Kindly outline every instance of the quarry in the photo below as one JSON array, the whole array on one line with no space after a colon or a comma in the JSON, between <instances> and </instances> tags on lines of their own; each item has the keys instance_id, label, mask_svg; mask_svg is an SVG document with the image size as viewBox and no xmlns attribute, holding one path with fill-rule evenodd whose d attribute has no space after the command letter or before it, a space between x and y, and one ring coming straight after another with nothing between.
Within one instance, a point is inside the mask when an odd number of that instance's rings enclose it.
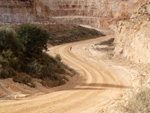
<instances>
[{"instance_id":1,"label":"quarry","mask_svg":"<svg viewBox=\"0 0 150 113\"><path fill-rule=\"evenodd\" d=\"M5 66L9 60L6 62L5 56L10 55L9 51L4 50L0 48L0 113L80 113L150 113L150 76L150 56L150 0L0 0L0 28L4 26L7 27L12 28L15 33L14 36L19 37L20 30L22 25L40 29L46 34L42 36L49 36L48 40L45 44L41 53L35 52L35 56L27 52L33 49L31 45L36 44L36 39L34 39L33 44L29 45L29 49L24 53L25 49L21 46L19 46L22 50L18 49L19 52L14 53L16 56L14 60L18 58L22 63L18 70L13 66L11 67ZM3 76L2 69L9 70L12 68L18 74L22 76L32 78L32 82L21 84L17 75L5 78ZM34 74L31 73L35 65L42 72L38 71ZM22 68L21 65L28 65L33 68ZM36 35L39 31L32 36L38 37L42 34ZM13 81L15 76L18 81L17 82ZM0 41L3 39L0 33ZM43 38L38 42L43 42ZM20 58L20 52L22 57L24 58ZM25 33L20 36L23 37Z\"/></svg>"}]
</instances>

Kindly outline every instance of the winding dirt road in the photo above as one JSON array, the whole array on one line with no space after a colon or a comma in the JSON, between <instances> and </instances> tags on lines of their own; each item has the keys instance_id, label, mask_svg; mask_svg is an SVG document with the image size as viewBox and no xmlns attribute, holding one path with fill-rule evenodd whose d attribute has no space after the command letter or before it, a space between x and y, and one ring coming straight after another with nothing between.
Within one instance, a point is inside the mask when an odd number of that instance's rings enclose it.
<instances>
[{"instance_id":1,"label":"winding dirt road","mask_svg":"<svg viewBox=\"0 0 150 113\"><path fill-rule=\"evenodd\" d=\"M95 41L100 41L109 38L113 36L106 36L108 37L103 37L95 39L73 43L58 46L51 48L50 49L49 54L54 55L58 53L60 54L64 63L70 66L76 70L81 74L77 76L76 76L73 81L63 86L55 88L50 93L36 96L21 100L10 100L0 102L0 113L101 113L102 111L107 112L107 108L114 104L117 100L121 99L123 93L124 93L125 89L129 88L130 84L130 78L127 73L116 66L111 65L104 62L99 59L98 56L93 56L93 55L88 48L88 47L91 43Z\"/></svg>"}]
</instances>

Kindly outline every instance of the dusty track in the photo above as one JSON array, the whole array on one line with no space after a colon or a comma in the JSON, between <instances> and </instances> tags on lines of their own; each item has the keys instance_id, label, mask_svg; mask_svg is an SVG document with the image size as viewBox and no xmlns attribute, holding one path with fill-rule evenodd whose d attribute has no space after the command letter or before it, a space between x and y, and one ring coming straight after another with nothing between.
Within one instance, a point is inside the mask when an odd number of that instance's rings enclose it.
<instances>
[{"instance_id":1,"label":"dusty track","mask_svg":"<svg viewBox=\"0 0 150 113\"><path fill-rule=\"evenodd\" d=\"M103 62L104 61L98 60L97 61L97 57L93 57L91 53L90 53L88 49L85 49L85 46L89 44L93 41L98 41L110 38L110 36L106 36L108 37L104 37L90 40L84 41L68 44L57 46L53 48L50 48L49 54L54 55L58 53L60 54L63 60L63 62L70 66L79 72L81 74L77 77L76 81L55 89L50 93L44 95L40 95L35 97L31 97L27 99L21 100L16 100L4 101L0 102L0 113L97 113L102 111L106 112L107 110L106 109L114 103L119 99L120 99L126 88L129 88L129 77L126 72L120 70L116 67Z\"/></svg>"}]
</instances>

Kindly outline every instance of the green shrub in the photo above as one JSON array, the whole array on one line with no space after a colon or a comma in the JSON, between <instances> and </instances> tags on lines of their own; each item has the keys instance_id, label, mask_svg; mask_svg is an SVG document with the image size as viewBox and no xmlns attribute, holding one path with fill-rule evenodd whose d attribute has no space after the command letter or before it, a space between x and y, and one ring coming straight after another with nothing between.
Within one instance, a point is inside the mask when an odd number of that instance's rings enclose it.
<instances>
[{"instance_id":1,"label":"green shrub","mask_svg":"<svg viewBox=\"0 0 150 113\"><path fill-rule=\"evenodd\" d=\"M9 49L15 52L17 52L21 47L21 45L19 41L17 40L15 31L12 29L8 27L0 27L0 51L4 50L8 50Z\"/></svg>"},{"instance_id":2,"label":"green shrub","mask_svg":"<svg viewBox=\"0 0 150 113\"><path fill-rule=\"evenodd\" d=\"M32 76L36 75L34 74L39 75L40 74L43 66L36 61L38 60L34 60L33 62L27 64L23 64L21 67L21 70L26 73Z\"/></svg>"},{"instance_id":3,"label":"green shrub","mask_svg":"<svg viewBox=\"0 0 150 113\"><path fill-rule=\"evenodd\" d=\"M19 70L21 65L19 59L15 56L11 50L6 50L8 51L3 51L2 53L2 57L8 62L4 62L6 63L11 67L15 69L15 70Z\"/></svg>"},{"instance_id":4,"label":"green shrub","mask_svg":"<svg viewBox=\"0 0 150 113\"><path fill-rule=\"evenodd\" d=\"M55 59L59 61L61 61L62 60L60 55L58 54L56 54Z\"/></svg>"},{"instance_id":5,"label":"green shrub","mask_svg":"<svg viewBox=\"0 0 150 113\"><path fill-rule=\"evenodd\" d=\"M64 76L65 74L69 75L70 73L69 69L64 66L60 61L61 61L61 57L58 53L55 58L53 58L47 54L41 51L48 49L46 47L46 46L49 35L47 31L41 28L34 25L28 24L23 24L16 30L17 34L17 36L13 29L6 27L4 27L0 28L0 79L13 78L13 81L25 84L31 87L35 87L34 83L32 78L37 78L43 80L42 84L46 86L52 86L50 87L61 85L65 83L65 82L69 80Z\"/></svg>"},{"instance_id":6,"label":"green shrub","mask_svg":"<svg viewBox=\"0 0 150 113\"><path fill-rule=\"evenodd\" d=\"M47 50L45 49L47 49L46 45L49 37L49 35L47 31L37 26L30 24L25 24L21 25L16 31L17 33L17 37L22 44L23 46L23 52L33 56L41 54L43 49Z\"/></svg>"}]
</instances>

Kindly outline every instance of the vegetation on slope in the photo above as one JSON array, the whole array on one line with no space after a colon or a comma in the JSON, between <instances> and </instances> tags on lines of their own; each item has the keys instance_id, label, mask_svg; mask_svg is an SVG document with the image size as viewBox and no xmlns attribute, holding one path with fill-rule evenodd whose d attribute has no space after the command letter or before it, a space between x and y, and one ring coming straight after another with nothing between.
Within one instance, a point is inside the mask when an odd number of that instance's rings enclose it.
<instances>
[{"instance_id":1,"label":"vegetation on slope","mask_svg":"<svg viewBox=\"0 0 150 113\"><path fill-rule=\"evenodd\" d=\"M50 44L54 45L58 45L62 44L67 43L78 41L84 40L87 39L95 38L97 37L104 36L104 34L93 29L85 28L80 26L76 26L67 30L63 30L50 33L49 42Z\"/></svg>"},{"instance_id":2,"label":"vegetation on slope","mask_svg":"<svg viewBox=\"0 0 150 113\"><path fill-rule=\"evenodd\" d=\"M59 31L51 32L49 32L42 28L35 25L29 24L23 24L13 29L9 27L3 27L5 26L0 27L0 79L12 78L16 82L22 83L32 87L35 87L34 83L33 78L41 79L42 80L41 84L52 87L64 84L68 79L65 75L69 75L71 76L75 74L75 71L74 71L65 65L60 62L61 60L61 56L57 54L55 58L53 58L42 51L47 49L47 42L51 43L52 45L56 45L71 42L102 36L104 36L104 34L92 29L85 28L78 26L71 28Z\"/></svg>"},{"instance_id":3,"label":"vegetation on slope","mask_svg":"<svg viewBox=\"0 0 150 113\"><path fill-rule=\"evenodd\" d=\"M55 59L51 57L44 52L43 53L44 48L46 51L47 49L46 45L49 37L49 33L45 30L37 26L29 24L22 24L16 31L11 28L7 27L1 27L0 30L0 79L4 79L12 77L15 82L23 83L32 87L34 87L33 78L37 78L42 80L42 84L46 86L56 86L64 84L68 79L63 75L70 75L75 74L68 68L66 68L66 66L60 62L61 58L61 57L57 55Z\"/></svg>"}]
</instances>

